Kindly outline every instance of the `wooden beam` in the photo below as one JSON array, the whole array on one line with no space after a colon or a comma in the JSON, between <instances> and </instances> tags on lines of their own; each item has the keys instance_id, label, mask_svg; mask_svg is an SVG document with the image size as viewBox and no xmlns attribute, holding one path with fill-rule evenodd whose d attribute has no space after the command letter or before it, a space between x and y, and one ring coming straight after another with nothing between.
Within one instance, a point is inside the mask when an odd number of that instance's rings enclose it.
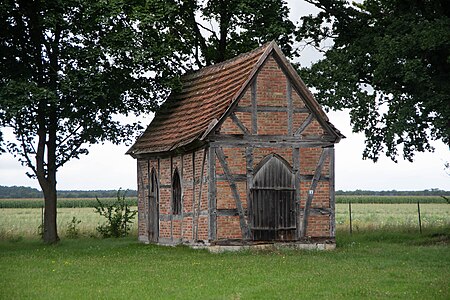
<instances>
[{"instance_id":1,"label":"wooden beam","mask_svg":"<svg viewBox=\"0 0 450 300\"><path fill-rule=\"evenodd\" d=\"M258 107L257 105L257 112L288 112L288 107L278 106L263 106L259 105ZM295 113L310 113L311 111L307 108L292 108L292 112ZM238 106L235 110L237 112L251 112L253 111L251 106L249 107L242 107Z\"/></svg>"},{"instance_id":2,"label":"wooden beam","mask_svg":"<svg viewBox=\"0 0 450 300\"><path fill-rule=\"evenodd\" d=\"M239 213L237 209L217 209L217 215L220 216L239 216ZM244 213L246 214L249 212L245 210L244 209Z\"/></svg>"},{"instance_id":3,"label":"wooden beam","mask_svg":"<svg viewBox=\"0 0 450 300\"><path fill-rule=\"evenodd\" d=\"M173 239L173 206L172 208L173 202L173 193L171 189L170 196L170 204L169 206L171 218L170 221L170 237L172 241ZM174 173L173 166L173 156L171 156L170 159L170 178L171 186L173 185L173 181L172 183L173 177L173 171Z\"/></svg>"},{"instance_id":4,"label":"wooden beam","mask_svg":"<svg viewBox=\"0 0 450 300\"><path fill-rule=\"evenodd\" d=\"M251 233L252 222L251 218L252 218L252 199L253 177L254 170L253 165L254 164L253 157L253 147L249 146L250 147L246 147L245 153L246 159L246 169L247 191L246 190L247 197L247 209L248 211L246 215L247 215L249 227L249 238L252 238L252 231Z\"/></svg>"},{"instance_id":5,"label":"wooden beam","mask_svg":"<svg viewBox=\"0 0 450 300\"><path fill-rule=\"evenodd\" d=\"M230 117L232 120L239 128L245 135L250 135L250 133L243 123L240 120L233 112L232 114L231 112Z\"/></svg>"},{"instance_id":6,"label":"wooden beam","mask_svg":"<svg viewBox=\"0 0 450 300\"><path fill-rule=\"evenodd\" d=\"M312 178L313 180L314 175L300 175L300 180L303 181L311 182ZM319 180L320 181L325 181L323 182L330 181L330 177L328 176L321 176Z\"/></svg>"},{"instance_id":7,"label":"wooden beam","mask_svg":"<svg viewBox=\"0 0 450 300\"><path fill-rule=\"evenodd\" d=\"M195 220L196 212L195 190L195 180L196 176L195 163L195 151L193 151L191 156L192 162L192 175L193 177L191 181L192 181L192 211L193 215L192 222L192 240L196 240L195 232L196 228Z\"/></svg>"},{"instance_id":8,"label":"wooden beam","mask_svg":"<svg viewBox=\"0 0 450 300\"><path fill-rule=\"evenodd\" d=\"M216 240L217 233L216 226L217 221L216 214L216 208L217 204L216 197L216 182L215 178L216 172L216 152L214 147L210 146L208 150L208 238L210 242Z\"/></svg>"},{"instance_id":9,"label":"wooden beam","mask_svg":"<svg viewBox=\"0 0 450 300\"><path fill-rule=\"evenodd\" d=\"M217 134L210 138L210 141L245 141L250 143L255 142L267 142L271 143L284 142L291 142L298 143L312 141L324 141L333 142L333 140L327 136L315 135L311 135L306 137L299 136L277 135L248 135L248 136L229 134Z\"/></svg>"},{"instance_id":10,"label":"wooden beam","mask_svg":"<svg viewBox=\"0 0 450 300\"><path fill-rule=\"evenodd\" d=\"M159 229L160 231L159 223L160 205L160 197L161 173L160 162L160 158L158 158L157 161L158 162L157 165L158 170L157 185L158 189L157 190L157 205L156 203L157 211L157 219L158 219L156 223L157 231L157 237L156 242L159 242L160 234Z\"/></svg>"},{"instance_id":11,"label":"wooden beam","mask_svg":"<svg viewBox=\"0 0 450 300\"><path fill-rule=\"evenodd\" d=\"M256 79L252 82L251 87L251 107L252 119L251 117L252 123L252 128L251 133L255 135L257 134L257 126L258 128L257 121L257 86Z\"/></svg>"},{"instance_id":12,"label":"wooden beam","mask_svg":"<svg viewBox=\"0 0 450 300\"><path fill-rule=\"evenodd\" d=\"M330 215L331 217L332 212L330 208L312 208L312 206L309 210L309 215Z\"/></svg>"},{"instance_id":13,"label":"wooden beam","mask_svg":"<svg viewBox=\"0 0 450 300\"><path fill-rule=\"evenodd\" d=\"M145 205L144 198L145 200L144 186L144 182L142 176L141 160L137 160L138 186L138 219L142 219L145 218ZM142 201L144 205L143 211L139 211L139 201Z\"/></svg>"},{"instance_id":14,"label":"wooden beam","mask_svg":"<svg viewBox=\"0 0 450 300\"><path fill-rule=\"evenodd\" d=\"M182 221L184 217L184 204L185 200L184 197L184 193L185 187L183 186L181 186L181 203L180 208L181 206L181 211L179 212L181 216L181 219ZM180 163L181 164L180 169L181 169L180 174L180 184L182 185L183 180L184 176L184 154L181 154ZM180 224L180 232L181 239L183 236L183 223L181 220Z\"/></svg>"},{"instance_id":15,"label":"wooden beam","mask_svg":"<svg viewBox=\"0 0 450 300\"><path fill-rule=\"evenodd\" d=\"M327 156L329 153L328 148L324 148L323 147L322 152L317 165L313 179L312 179L305 205L303 213L303 220L301 230L301 238L305 237L307 231L309 211L314 196L315 190L319 181L325 160Z\"/></svg>"},{"instance_id":16,"label":"wooden beam","mask_svg":"<svg viewBox=\"0 0 450 300\"><path fill-rule=\"evenodd\" d=\"M286 87L287 101L288 125L288 135L292 135L293 127L293 108L292 91L292 87L289 78L286 78L287 85Z\"/></svg>"},{"instance_id":17,"label":"wooden beam","mask_svg":"<svg viewBox=\"0 0 450 300\"><path fill-rule=\"evenodd\" d=\"M224 172L228 179L229 184L233 195L239 215L241 231L242 233L243 239L250 239L250 233L247 222L246 222L243 208L241 200L238 192L237 187L231 175L231 172L229 168L222 148L216 148L216 154Z\"/></svg>"},{"instance_id":18,"label":"wooden beam","mask_svg":"<svg viewBox=\"0 0 450 300\"><path fill-rule=\"evenodd\" d=\"M205 148L203 153L202 166L200 181L199 194L198 196L197 211L195 223L195 240L198 240L198 225L201 208L201 201L203 188L204 174L205 165L206 163L207 149ZM194 214L193 221L195 218L195 208L194 210Z\"/></svg>"},{"instance_id":19,"label":"wooden beam","mask_svg":"<svg viewBox=\"0 0 450 300\"><path fill-rule=\"evenodd\" d=\"M329 164L329 182L330 202L330 235L331 237L335 237L336 226L335 213L335 151L334 147L330 148L329 149L329 153L330 157Z\"/></svg>"},{"instance_id":20,"label":"wooden beam","mask_svg":"<svg viewBox=\"0 0 450 300\"><path fill-rule=\"evenodd\" d=\"M149 218L151 217L150 214L150 199L151 195L150 194L151 188L151 184L150 165L150 161L148 158L147 163L147 190L146 205L143 207L146 207L146 211L147 219L146 217L147 231L147 235L150 242L150 222Z\"/></svg>"},{"instance_id":21,"label":"wooden beam","mask_svg":"<svg viewBox=\"0 0 450 300\"><path fill-rule=\"evenodd\" d=\"M302 124L297 130L294 135L297 136L299 136L306 128L312 121L314 116L310 113L303 123Z\"/></svg>"},{"instance_id":22,"label":"wooden beam","mask_svg":"<svg viewBox=\"0 0 450 300\"><path fill-rule=\"evenodd\" d=\"M239 140L229 140L225 141L214 141L210 143L211 146L218 147L246 147L251 146L254 148L267 148L267 147L271 148L275 147L282 148L289 148L296 147L300 148L329 147L334 144L331 142L319 141L297 142L255 142L251 142Z\"/></svg>"},{"instance_id":23,"label":"wooden beam","mask_svg":"<svg viewBox=\"0 0 450 300\"><path fill-rule=\"evenodd\" d=\"M234 181L239 182L243 182L247 181L247 174L233 174L231 175ZM228 179L226 175L224 174L222 175L216 175L216 181L228 181Z\"/></svg>"},{"instance_id":24,"label":"wooden beam","mask_svg":"<svg viewBox=\"0 0 450 300\"><path fill-rule=\"evenodd\" d=\"M293 156L293 169L294 177L295 199L295 204L296 226L296 238L299 239L300 235L300 219L301 221L300 214L301 211L300 206L301 202L300 193L300 165L299 148L293 148L292 154Z\"/></svg>"}]
</instances>

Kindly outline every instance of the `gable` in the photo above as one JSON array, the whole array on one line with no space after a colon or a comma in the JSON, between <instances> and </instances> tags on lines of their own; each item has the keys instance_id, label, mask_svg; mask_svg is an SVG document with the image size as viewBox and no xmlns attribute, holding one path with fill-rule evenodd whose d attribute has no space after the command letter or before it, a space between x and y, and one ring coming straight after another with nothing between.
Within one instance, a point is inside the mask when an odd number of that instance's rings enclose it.
<instances>
[{"instance_id":1,"label":"gable","mask_svg":"<svg viewBox=\"0 0 450 300\"><path fill-rule=\"evenodd\" d=\"M224 134L282 135L308 137L328 136L332 140L336 135L331 124L328 124L328 119L317 103L313 98L298 94L298 84L286 70L286 67L273 50L264 61L252 79L251 84L243 91L242 95L227 116L221 121L219 133Z\"/></svg>"}]
</instances>

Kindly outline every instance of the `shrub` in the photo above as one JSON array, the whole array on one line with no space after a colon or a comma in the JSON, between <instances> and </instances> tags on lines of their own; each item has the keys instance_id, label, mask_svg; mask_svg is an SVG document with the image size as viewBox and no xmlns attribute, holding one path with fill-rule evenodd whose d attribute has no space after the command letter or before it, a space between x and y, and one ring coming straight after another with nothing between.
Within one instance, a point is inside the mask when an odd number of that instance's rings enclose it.
<instances>
[{"instance_id":1,"label":"shrub","mask_svg":"<svg viewBox=\"0 0 450 300\"><path fill-rule=\"evenodd\" d=\"M76 226L81 223L81 220L79 220L75 217L73 217L71 221L67 223L67 229L66 234L68 238L74 239L78 238L79 234L79 228Z\"/></svg>"},{"instance_id":2,"label":"shrub","mask_svg":"<svg viewBox=\"0 0 450 300\"><path fill-rule=\"evenodd\" d=\"M95 207L95 212L106 218L106 223L97 227L97 231L101 234L103 238L114 237L120 237L127 236L130 230L133 219L137 212L136 210L130 210L125 199L125 192L121 193L120 188L117 194L117 200L109 205L102 202L96 197L97 203Z\"/></svg>"}]
</instances>

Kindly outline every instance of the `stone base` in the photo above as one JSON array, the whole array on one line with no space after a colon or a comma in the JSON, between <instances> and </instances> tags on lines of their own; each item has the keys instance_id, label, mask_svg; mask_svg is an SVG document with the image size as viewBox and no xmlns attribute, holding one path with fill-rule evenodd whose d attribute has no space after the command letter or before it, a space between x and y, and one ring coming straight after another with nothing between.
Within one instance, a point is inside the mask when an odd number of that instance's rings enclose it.
<instances>
[{"instance_id":1,"label":"stone base","mask_svg":"<svg viewBox=\"0 0 450 300\"><path fill-rule=\"evenodd\" d=\"M334 240L328 240L330 239L318 242L284 242L262 243L248 243L244 244L230 243L226 244L222 243L206 244L189 244L190 247L194 249L207 249L209 252L214 253L231 252L247 250L270 250L286 249L305 250L333 250L337 247Z\"/></svg>"}]
</instances>

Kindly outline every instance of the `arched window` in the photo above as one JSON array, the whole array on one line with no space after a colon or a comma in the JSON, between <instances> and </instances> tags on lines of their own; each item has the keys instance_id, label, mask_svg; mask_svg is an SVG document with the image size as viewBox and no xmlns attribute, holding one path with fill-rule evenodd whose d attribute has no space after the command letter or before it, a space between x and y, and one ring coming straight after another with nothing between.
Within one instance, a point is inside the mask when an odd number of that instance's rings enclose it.
<instances>
[{"instance_id":1,"label":"arched window","mask_svg":"<svg viewBox=\"0 0 450 300\"><path fill-rule=\"evenodd\" d=\"M296 222L295 221L295 200L294 177L292 170L288 163L282 158L274 153L264 158L256 169L253 181L251 204L251 215L253 240L291 240L295 239Z\"/></svg>"},{"instance_id":2,"label":"arched window","mask_svg":"<svg viewBox=\"0 0 450 300\"><path fill-rule=\"evenodd\" d=\"M172 182L172 214L177 215L181 213L181 182L179 174L178 169L176 168L173 175Z\"/></svg>"}]
</instances>

